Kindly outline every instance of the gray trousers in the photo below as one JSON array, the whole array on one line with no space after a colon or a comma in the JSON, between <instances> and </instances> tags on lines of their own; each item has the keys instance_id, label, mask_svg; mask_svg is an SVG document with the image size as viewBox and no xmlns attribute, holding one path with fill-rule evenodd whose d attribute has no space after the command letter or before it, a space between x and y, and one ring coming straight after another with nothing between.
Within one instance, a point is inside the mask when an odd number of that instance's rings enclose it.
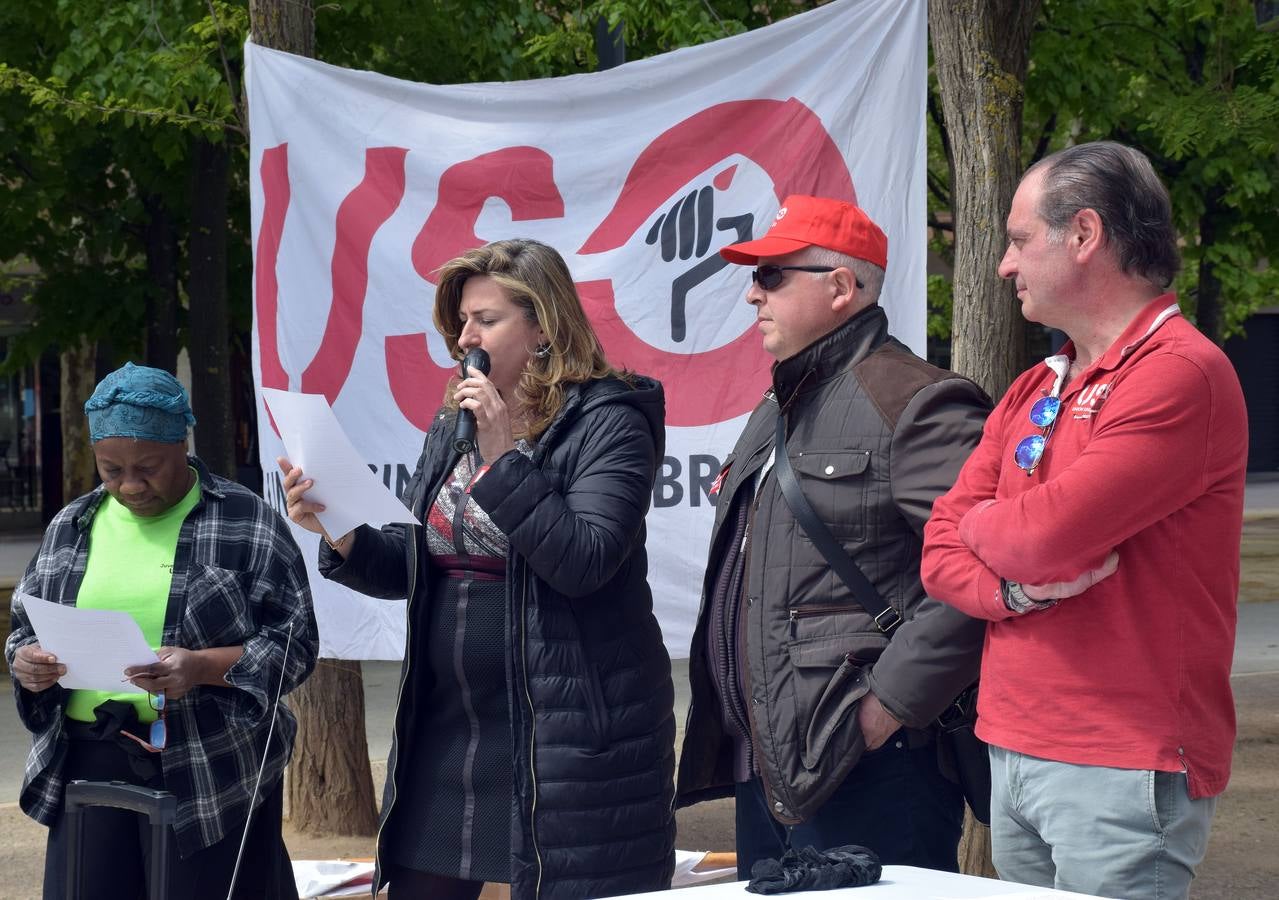
<instances>
[{"instance_id":1,"label":"gray trousers","mask_svg":"<svg viewBox=\"0 0 1279 900\"><path fill-rule=\"evenodd\" d=\"M1127 900L1180 900L1187 897L1195 869L1204 857L1217 798L1189 799L1186 773L1085 766L1046 760L991 745L992 779L992 850L994 863L1002 880Z\"/></svg>"}]
</instances>

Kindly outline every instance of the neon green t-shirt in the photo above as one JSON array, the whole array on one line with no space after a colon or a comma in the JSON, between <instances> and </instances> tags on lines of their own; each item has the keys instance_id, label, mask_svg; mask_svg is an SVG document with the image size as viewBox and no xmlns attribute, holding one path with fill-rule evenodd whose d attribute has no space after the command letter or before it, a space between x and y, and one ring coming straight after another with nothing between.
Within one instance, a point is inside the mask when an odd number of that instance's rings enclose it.
<instances>
[{"instance_id":1,"label":"neon green t-shirt","mask_svg":"<svg viewBox=\"0 0 1279 900\"><path fill-rule=\"evenodd\" d=\"M124 610L136 620L152 649L158 649L161 645L179 533L185 518L198 502L200 495L198 474L189 491L174 507L157 516L138 516L108 495L93 518L85 575L77 596L76 605L82 608ZM153 722L158 715L150 707L147 694L76 689L71 691L66 713L69 719L92 723L95 719L94 709L103 702L114 699L132 703L137 708L140 722Z\"/></svg>"}]
</instances>

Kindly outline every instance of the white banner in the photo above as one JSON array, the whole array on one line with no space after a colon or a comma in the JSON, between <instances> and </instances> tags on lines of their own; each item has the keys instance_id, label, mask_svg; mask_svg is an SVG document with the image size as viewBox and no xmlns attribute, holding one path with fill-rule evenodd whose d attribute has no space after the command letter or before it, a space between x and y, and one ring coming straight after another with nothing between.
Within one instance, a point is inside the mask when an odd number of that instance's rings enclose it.
<instances>
[{"instance_id":1,"label":"white banner","mask_svg":"<svg viewBox=\"0 0 1279 900\"><path fill-rule=\"evenodd\" d=\"M342 69L252 45L246 46L255 270L254 376L257 386L325 394L354 445L389 487L402 492L454 365L430 322L435 272L443 262L486 241L519 236L544 240L564 254L611 362L662 380L667 396L667 446L647 523L650 583L668 647L675 656L687 656L713 513L707 491L768 381L769 364L744 297L750 271L721 262L718 247L763 234L785 194L806 193L856 200L889 234L889 268L884 300L896 335L921 354L925 343L925 173L926 3L922 0L841 0L763 29L596 73L517 83L434 86ZM403 643L403 603L374 600L325 582L314 571L317 537L295 528L311 569L324 656L398 659ZM276 458L283 449L258 396L259 444L268 500L283 509Z\"/></svg>"}]
</instances>

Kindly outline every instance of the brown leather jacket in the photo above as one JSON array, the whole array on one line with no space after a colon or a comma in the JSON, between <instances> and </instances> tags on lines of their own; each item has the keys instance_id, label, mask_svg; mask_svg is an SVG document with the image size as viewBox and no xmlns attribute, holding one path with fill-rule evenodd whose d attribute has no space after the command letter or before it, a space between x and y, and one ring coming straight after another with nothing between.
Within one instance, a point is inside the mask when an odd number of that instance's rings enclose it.
<instances>
[{"instance_id":1,"label":"brown leather jacket","mask_svg":"<svg viewBox=\"0 0 1279 900\"><path fill-rule=\"evenodd\" d=\"M707 651L708 629L724 625L709 621L708 602L732 529L723 525L738 489L748 490L771 455L779 403L788 417L787 454L810 505L880 593L904 619L888 638L882 633L798 526L769 468L759 489L739 615L745 615L745 697L756 758L775 818L790 825L810 818L856 763L864 747L855 712L858 701L871 689L893 716L910 728L925 729L978 674L985 625L923 594L919 571L923 529L934 499L947 490L978 440L991 403L983 391L967 379L925 363L888 334L884 310L873 305L799 354L773 366L773 387L753 413L729 460L719 495L700 612L691 647L690 672L692 698L679 766L676 805L683 806L732 792L732 741L725 731Z\"/></svg>"}]
</instances>

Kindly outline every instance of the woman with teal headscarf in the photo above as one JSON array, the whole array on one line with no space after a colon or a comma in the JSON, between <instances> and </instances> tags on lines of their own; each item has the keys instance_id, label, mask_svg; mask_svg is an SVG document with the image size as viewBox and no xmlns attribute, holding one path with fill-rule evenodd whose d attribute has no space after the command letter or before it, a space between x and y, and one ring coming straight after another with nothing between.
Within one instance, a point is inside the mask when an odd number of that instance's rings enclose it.
<instances>
[{"instance_id":1,"label":"woman with teal headscarf","mask_svg":"<svg viewBox=\"0 0 1279 900\"><path fill-rule=\"evenodd\" d=\"M297 725L284 706L275 714L277 695L298 685L312 670L319 644L306 574L297 546L282 519L257 495L208 471L185 447L194 419L182 384L163 370L129 364L105 377L85 404L94 459L103 484L57 513L13 597L13 631L5 646L22 720L34 737L20 800L25 812L49 827L44 886L45 899L66 897L67 839L62 790L69 780L118 781L169 791L178 801L165 897L226 898L243 835L249 829L235 897L297 898L281 831L282 775ZM56 683L67 669L39 644L22 605L25 595L80 608L123 610L135 619L159 661L120 673L141 691L65 689ZM149 831L133 812L93 807L84 811L80 897L131 898L147 894Z\"/></svg>"}]
</instances>

